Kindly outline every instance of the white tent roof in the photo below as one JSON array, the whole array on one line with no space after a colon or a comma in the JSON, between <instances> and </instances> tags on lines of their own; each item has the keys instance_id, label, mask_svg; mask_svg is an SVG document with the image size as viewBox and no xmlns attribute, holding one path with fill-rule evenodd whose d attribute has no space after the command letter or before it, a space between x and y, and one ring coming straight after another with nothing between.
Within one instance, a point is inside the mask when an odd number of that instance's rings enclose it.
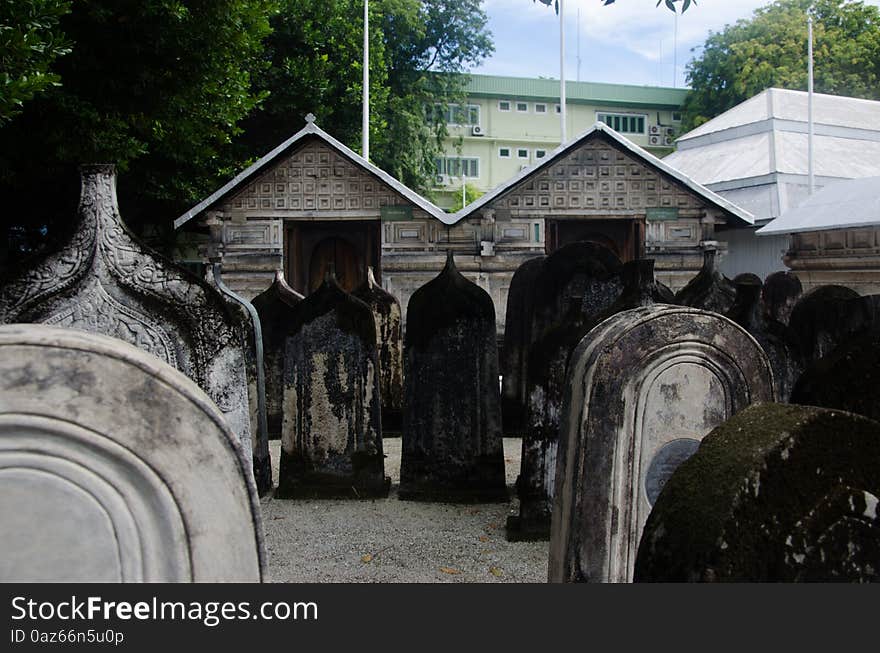
<instances>
[{"instance_id":1,"label":"white tent roof","mask_svg":"<svg viewBox=\"0 0 880 653\"><path fill-rule=\"evenodd\" d=\"M838 181L824 188L808 198L797 207L786 212L756 232L760 235L783 234L880 225L880 176L866 178Z\"/></svg>"}]
</instances>

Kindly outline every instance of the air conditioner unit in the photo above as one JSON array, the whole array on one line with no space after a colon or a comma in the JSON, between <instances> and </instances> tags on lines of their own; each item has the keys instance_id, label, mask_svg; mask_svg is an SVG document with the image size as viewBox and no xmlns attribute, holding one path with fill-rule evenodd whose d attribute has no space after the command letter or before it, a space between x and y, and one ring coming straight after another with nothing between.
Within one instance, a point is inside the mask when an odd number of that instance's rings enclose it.
<instances>
[{"instance_id":1,"label":"air conditioner unit","mask_svg":"<svg viewBox=\"0 0 880 653\"><path fill-rule=\"evenodd\" d=\"M435 176L435 182L437 186L444 185L448 185L449 181L449 177L446 175L440 174Z\"/></svg>"},{"instance_id":2,"label":"air conditioner unit","mask_svg":"<svg viewBox=\"0 0 880 653\"><path fill-rule=\"evenodd\" d=\"M649 128L649 132L651 135L655 135L660 133L660 126L658 125L650 125Z\"/></svg>"},{"instance_id":3,"label":"air conditioner unit","mask_svg":"<svg viewBox=\"0 0 880 653\"><path fill-rule=\"evenodd\" d=\"M473 136L483 136L486 134L485 133L481 126L477 125L473 125L475 126L472 126L471 132Z\"/></svg>"},{"instance_id":4,"label":"air conditioner unit","mask_svg":"<svg viewBox=\"0 0 880 653\"><path fill-rule=\"evenodd\" d=\"M660 136L658 135L651 135L649 139L650 144L656 146L660 144Z\"/></svg>"},{"instance_id":5,"label":"air conditioner unit","mask_svg":"<svg viewBox=\"0 0 880 653\"><path fill-rule=\"evenodd\" d=\"M675 135L675 129L671 127L667 127L669 128L666 128L666 135L670 137L674 137Z\"/></svg>"},{"instance_id":6,"label":"air conditioner unit","mask_svg":"<svg viewBox=\"0 0 880 653\"><path fill-rule=\"evenodd\" d=\"M675 138L668 136L664 138L664 145L668 146L672 146L674 143Z\"/></svg>"}]
</instances>

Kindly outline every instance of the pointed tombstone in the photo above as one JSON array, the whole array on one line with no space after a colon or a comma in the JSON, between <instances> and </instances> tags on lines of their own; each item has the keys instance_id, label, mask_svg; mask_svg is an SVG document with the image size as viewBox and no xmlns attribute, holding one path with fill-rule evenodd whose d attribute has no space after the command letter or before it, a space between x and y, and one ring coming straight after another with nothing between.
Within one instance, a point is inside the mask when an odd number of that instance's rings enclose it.
<instances>
[{"instance_id":1,"label":"pointed tombstone","mask_svg":"<svg viewBox=\"0 0 880 653\"><path fill-rule=\"evenodd\" d=\"M573 297L569 312L561 322L547 331L531 348L528 369L528 431L523 435L520 473L517 482L517 491L520 502L520 513L507 519L507 536L510 541L549 539L555 483L557 452L559 443L560 421L566 389L566 375L571 354L580 342L594 326L607 318L624 310L661 303L672 303L673 296L670 290L655 280L653 259L630 261L623 265L621 275L623 289L619 297L609 307L603 297L597 305L603 308L597 313L583 308L594 299L590 297Z\"/></svg>"},{"instance_id":2,"label":"pointed tombstone","mask_svg":"<svg viewBox=\"0 0 880 653\"><path fill-rule=\"evenodd\" d=\"M788 327L779 322L767 320L764 316L760 302L762 286L758 277L743 277L736 285L737 295L733 307L728 311L727 316L751 334L763 348L769 359L773 370L776 397L779 402L787 402L790 396L795 383L803 371L804 365L797 339Z\"/></svg>"},{"instance_id":3,"label":"pointed tombstone","mask_svg":"<svg viewBox=\"0 0 880 653\"><path fill-rule=\"evenodd\" d=\"M788 326L792 310L803 292L801 283L797 276L790 272L780 271L768 275L764 281L761 298L762 306L765 319L775 321Z\"/></svg>"},{"instance_id":4,"label":"pointed tombstone","mask_svg":"<svg viewBox=\"0 0 880 653\"><path fill-rule=\"evenodd\" d=\"M277 439L281 437L283 385L282 378L286 331L294 319L294 308L305 298L287 284L281 271L277 271L272 285L256 297L251 302L259 314L262 332L264 351L264 363L266 384L267 425L269 438Z\"/></svg>"},{"instance_id":5,"label":"pointed tombstone","mask_svg":"<svg viewBox=\"0 0 880 653\"><path fill-rule=\"evenodd\" d=\"M403 499L472 502L507 500L501 428L494 304L486 292L460 274L449 250L445 268L437 277L420 288L412 296L408 306L405 342L405 374L403 447L399 497Z\"/></svg>"},{"instance_id":6,"label":"pointed tombstone","mask_svg":"<svg viewBox=\"0 0 880 653\"><path fill-rule=\"evenodd\" d=\"M826 581L880 582L880 423L853 414L809 407L765 404L750 407L715 429L703 441L696 454L678 468L663 489L646 524L635 567L636 582L803 582Z\"/></svg>"},{"instance_id":7,"label":"pointed tombstone","mask_svg":"<svg viewBox=\"0 0 880 653\"><path fill-rule=\"evenodd\" d=\"M379 366L383 434L387 434L390 430L397 431L401 429L403 393L403 372L402 315L400 305L396 298L377 284L372 267L368 267L366 281L351 294L371 307L376 326L377 345Z\"/></svg>"},{"instance_id":8,"label":"pointed tombstone","mask_svg":"<svg viewBox=\"0 0 880 653\"><path fill-rule=\"evenodd\" d=\"M386 496L390 487L390 479L384 475L384 459L381 431L381 415L375 325L370 307L342 290L331 271L320 287L296 306L294 319L287 330L283 374L283 416L278 498L330 497L355 498Z\"/></svg>"},{"instance_id":9,"label":"pointed tombstone","mask_svg":"<svg viewBox=\"0 0 880 653\"><path fill-rule=\"evenodd\" d=\"M245 465L241 444L212 400L188 378L158 358L120 340L79 330L34 324L0 325L0 551L0 581L13 582L259 582L266 569L259 501L249 465Z\"/></svg>"},{"instance_id":10,"label":"pointed tombstone","mask_svg":"<svg viewBox=\"0 0 880 653\"><path fill-rule=\"evenodd\" d=\"M735 300L735 288L729 279L723 276L716 266L716 250L707 248L704 252L703 265L699 273L682 289L675 296L675 303L680 305L698 308L723 314L730 310Z\"/></svg>"},{"instance_id":11,"label":"pointed tombstone","mask_svg":"<svg viewBox=\"0 0 880 653\"><path fill-rule=\"evenodd\" d=\"M252 440L245 352L248 325L232 312L214 288L142 244L124 225L117 207L115 166L107 165L82 166L82 189L76 224L70 237L58 249L36 259L31 266L0 282L0 323L35 322L80 329L110 336L128 342L172 365L198 384L215 402L240 441L249 468L252 464Z\"/></svg>"},{"instance_id":12,"label":"pointed tombstone","mask_svg":"<svg viewBox=\"0 0 880 653\"><path fill-rule=\"evenodd\" d=\"M701 439L712 429L752 402L773 400L772 370L763 349L740 326L718 314L685 307L657 305L622 312L605 320L583 339L569 362L569 387L563 411L551 532L549 579L555 582L630 582L636 551L644 523L663 485L677 466L695 451Z\"/></svg>"},{"instance_id":13,"label":"pointed tombstone","mask_svg":"<svg viewBox=\"0 0 880 653\"><path fill-rule=\"evenodd\" d=\"M806 361L810 363L819 359L830 353L862 326L862 322L853 322L852 313L847 307L849 300L859 298L858 293L844 286L827 285L815 288L801 297L792 310L789 325L798 339Z\"/></svg>"}]
</instances>

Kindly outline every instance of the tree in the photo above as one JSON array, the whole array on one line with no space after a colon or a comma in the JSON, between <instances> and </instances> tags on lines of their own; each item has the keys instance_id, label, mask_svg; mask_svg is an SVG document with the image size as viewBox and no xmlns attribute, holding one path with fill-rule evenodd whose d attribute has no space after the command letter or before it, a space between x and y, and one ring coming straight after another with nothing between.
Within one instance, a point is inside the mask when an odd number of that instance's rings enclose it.
<instances>
[{"instance_id":1,"label":"tree","mask_svg":"<svg viewBox=\"0 0 880 653\"><path fill-rule=\"evenodd\" d=\"M814 85L817 92L880 100L880 12L876 7L843 0L778 0L755 11L751 18L741 20L708 37L700 54L687 64L687 80L691 90L685 101L683 126L687 129L693 128L769 87L803 90L807 89L807 13L811 5L814 24Z\"/></svg>"},{"instance_id":2,"label":"tree","mask_svg":"<svg viewBox=\"0 0 880 653\"><path fill-rule=\"evenodd\" d=\"M60 78L49 70L55 59L69 52L69 47L58 27L60 18L70 12L70 0L6 0L0 3L0 126L22 111L24 103L52 86L57 86Z\"/></svg>"}]
</instances>

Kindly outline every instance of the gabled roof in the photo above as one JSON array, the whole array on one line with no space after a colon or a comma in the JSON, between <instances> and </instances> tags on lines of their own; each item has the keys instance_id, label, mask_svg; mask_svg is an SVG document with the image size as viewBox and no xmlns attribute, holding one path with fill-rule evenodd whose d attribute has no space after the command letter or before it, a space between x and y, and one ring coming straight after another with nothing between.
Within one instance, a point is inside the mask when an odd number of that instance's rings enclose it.
<instances>
[{"instance_id":1,"label":"gabled roof","mask_svg":"<svg viewBox=\"0 0 880 653\"><path fill-rule=\"evenodd\" d=\"M873 226L880 226L880 177L869 177L858 179L837 181L812 195L798 206L786 212L756 232L760 235L782 234Z\"/></svg>"},{"instance_id":2,"label":"gabled roof","mask_svg":"<svg viewBox=\"0 0 880 653\"><path fill-rule=\"evenodd\" d=\"M750 225L754 223L754 218L751 214L698 183L683 173L661 160L623 136L604 123L598 122L568 143L560 146L542 159L540 164L527 168L520 173L454 214L454 223L476 212L520 184L528 178L551 166L558 160L579 147L590 136L597 133L605 135L639 160L674 179L703 199L730 215Z\"/></svg>"},{"instance_id":3,"label":"gabled roof","mask_svg":"<svg viewBox=\"0 0 880 653\"><path fill-rule=\"evenodd\" d=\"M192 219L219 202L226 196L242 187L257 174L269 168L270 164L284 155L300 142L309 137L317 138L379 179L415 205L430 215L447 224L453 224L452 215L447 213L409 188L386 172L374 165L334 138L315 124L313 115L309 114L306 118L307 123L305 127L240 173L208 197L179 217L174 220L174 229L178 229Z\"/></svg>"}]
</instances>

